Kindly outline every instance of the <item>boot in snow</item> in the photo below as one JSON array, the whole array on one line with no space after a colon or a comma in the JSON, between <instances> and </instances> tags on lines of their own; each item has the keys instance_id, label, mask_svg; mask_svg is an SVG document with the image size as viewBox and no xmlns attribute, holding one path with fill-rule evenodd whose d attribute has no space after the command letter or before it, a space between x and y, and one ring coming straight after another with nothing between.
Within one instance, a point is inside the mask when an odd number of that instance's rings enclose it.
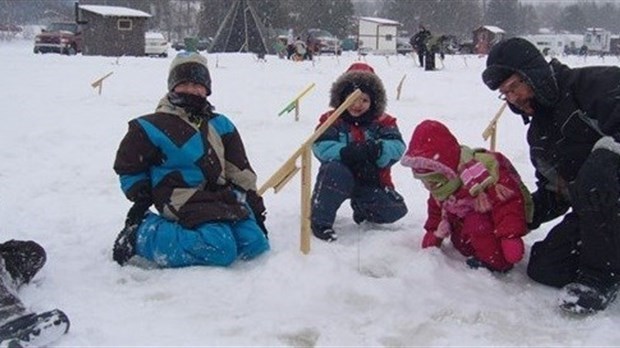
<instances>
[{"instance_id":1,"label":"boot in snow","mask_svg":"<svg viewBox=\"0 0 620 348\"><path fill-rule=\"evenodd\" d=\"M126 226L118 235L115 241L113 249L113 258L119 265L124 266L136 253L135 249L136 247L137 230L139 225L135 224L134 225Z\"/></svg>"},{"instance_id":2,"label":"boot in snow","mask_svg":"<svg viewBox=\"0 0 620 348\"><path fill-rule=\"evenodd\" d=\"M595 285L584 282L577 281L566 285L562 289L558 300L558 304L561 309L567 312L575 314L593 314L599 311L605 310L616 298L620 285L620 283L616 283L610 286Z\"/></svg>"},{"instance_id":3,"label":"boot in snow","mask_svg":"<svg viewBox=\"0 0 620 348\"><path fill-rule=\"evenodd\" d=\"M0 346L12 348L25 347L43 347L53 342L68 332L70 324L69 320L65 313L57 309L38 314L34 313L23 315L6 323L0 327Z\"/></svg>"}]
</instances>

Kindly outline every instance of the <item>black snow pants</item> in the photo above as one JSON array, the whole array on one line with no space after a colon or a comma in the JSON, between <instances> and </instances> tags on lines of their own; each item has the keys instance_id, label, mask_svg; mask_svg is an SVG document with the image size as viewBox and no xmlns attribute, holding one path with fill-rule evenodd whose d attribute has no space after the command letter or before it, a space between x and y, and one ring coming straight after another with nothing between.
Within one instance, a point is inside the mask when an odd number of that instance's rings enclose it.
<instances>
[{"instance_id":1,"label":"black snow pants","mask_svg":"<svg viewBox=\"0 0 620 348\"><path fill-rule=\"evenodd\" d=\"M577 280L578 276L587 279L594 280L601 285L609 286L620 281L620 208L603 219L598 216L593 216L586 211L574 211L567 214L560 223L553 227L545 239L533 244L527 271L529 277L538 282L555 287L560 287Z\"/></svg>"},{"instance_id":2,"label":"black snow pants","mask_svg":"<svg viewBox=\"0 0 620 348\"><path fill-rule=\"evenodd\" d=\"M340 162L326 162L320 166L312 197L312 203L311 222L313 226L321 226L332 227L335 220L337 211L345 200L350 199L355 222L367 221L380 224L387 223L392 223L403 217L408 211L403 197L391 188L371 187L356 184L354 176L350 169Z\"/></svg>"}]
</instances>

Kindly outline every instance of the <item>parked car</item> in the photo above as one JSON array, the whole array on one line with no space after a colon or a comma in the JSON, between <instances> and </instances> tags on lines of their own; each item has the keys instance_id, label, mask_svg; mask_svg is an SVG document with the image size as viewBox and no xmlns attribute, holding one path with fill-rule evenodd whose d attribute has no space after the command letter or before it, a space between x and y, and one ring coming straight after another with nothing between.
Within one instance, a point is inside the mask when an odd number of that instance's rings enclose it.
<instances>
[{"instance_id":1,"label":"parked car","mask_svg":"<svg viewBox=\"0 0 620 348\"><path fill-rule=\"evenodd\" d=\"M150 56L168 57L168 42L162 33L156 32L145 32L145 55Z\"/></svg>"},{"instance_id":2,"label":"parked car","mask_svg":"<svg viewBox=\"0 0 620 348\"><path fill-rule=\"evenodd\" d=\"M320 29L309 29L305 34L300 37L303 39L305 38L309 48L316 54L329 53L340 55L342 51L340 44L340 40L328 31Z\"/></svg>"},{"instance_id":3,"label":"parked car","mask_svg":"<svg viewBox=\"0 0 620 348\"><path fill-rule=\"evenodd\" d=\"M357 37L353 36L350 36L346 38L342 40L341 39L340 46L342 51L354 51L358 49Z\"/></svg>"},{"instance_id":4,"label":"parked car","mask_svg":"<svg viewBox=\"0 0 620 348\"><path fill-rule=\"evenodd\" d=\"M409 42L409 38L403 37L397 37L396 40L396 50L398 54L401 54L406 55L412 52L413 52L413 48L411 44Z\"/></svg>"},{"instance_id":5,"label":"parked car","mask_svg":"<svg viewBox=\"0 0 620 348\"><path fill-rule=\"evenodd\" d=\"M53 52L62 54L73 55L82 51L82 35L78 23L68 22L56 22L51 24L35 37L34 49L33 50L35 54Z\"/></svg>"}]
</instances>

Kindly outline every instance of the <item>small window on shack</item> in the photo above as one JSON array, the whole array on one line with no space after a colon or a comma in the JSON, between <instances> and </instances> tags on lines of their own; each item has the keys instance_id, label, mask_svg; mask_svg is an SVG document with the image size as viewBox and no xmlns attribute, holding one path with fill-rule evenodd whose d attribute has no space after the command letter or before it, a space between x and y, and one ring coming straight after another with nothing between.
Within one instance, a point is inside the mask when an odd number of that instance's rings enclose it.
<instances>
[{"instance_id":1,"label":"small window on shack","mask_svg":"<svg viewBox=\"0 0 620 348\"><path fill-rule=\"evenodd\" d=\"M133 24L131 19L118 19L117 22L117 26L118 30L128 31L133 29L132 28Z\"/></svg>"}]
</instances>

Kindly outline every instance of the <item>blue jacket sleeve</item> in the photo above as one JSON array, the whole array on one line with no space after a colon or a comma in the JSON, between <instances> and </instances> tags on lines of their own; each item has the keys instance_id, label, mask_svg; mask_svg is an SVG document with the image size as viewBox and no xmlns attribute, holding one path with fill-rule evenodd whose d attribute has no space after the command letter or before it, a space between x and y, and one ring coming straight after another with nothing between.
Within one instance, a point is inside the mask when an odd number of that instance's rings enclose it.
<instances>
[{"instance_id":1,"label":"blue jacket sleeve","mask_svg":"<svg viewBox=\"0 0 620 348\"><path fill-rule=\"evenodd\" d=\"M406 146L402 138L402 135L395 123L390 125L380 127L375 134L375 140L381 141L382 149L380 157L377 160L377 165L382 168L391 166L400 160L406 149Z\"/></svg>"}]
</instances>

